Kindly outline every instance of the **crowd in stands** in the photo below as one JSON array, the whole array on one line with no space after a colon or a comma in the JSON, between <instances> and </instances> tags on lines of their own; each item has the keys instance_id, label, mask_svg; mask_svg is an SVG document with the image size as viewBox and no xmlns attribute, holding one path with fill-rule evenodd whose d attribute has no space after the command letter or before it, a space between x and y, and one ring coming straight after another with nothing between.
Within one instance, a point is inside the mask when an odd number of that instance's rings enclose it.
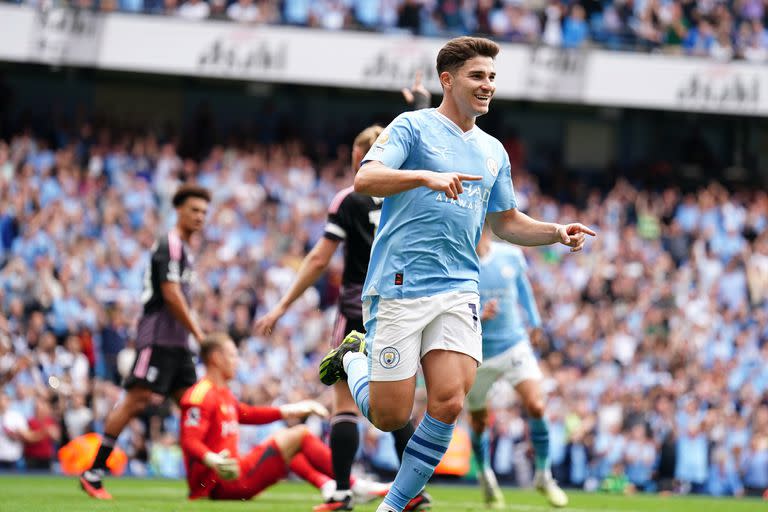
<instances>
[{"instance_id":1,"label":"crowd in stands","mask_svg":"<svg viewBox=\"0 0 768 512\"><path fill-rule=\"evenodd\" d=\"M473 34L490 36L496 40L568 48L583 48L591 46L648 51L660 51L710 57L721 60L742 59L753 62L766 62L768 58L768 12L764 0L738 0L727 2L705 0L547 0L181 0L9 0L14 2L43 7L69 5L82 9L166 15L190 20L219 19L248 24L278 24L315 27L331 30L361 30L410 33L427 36L444 37Z\"/></svg>"},{"instance_id":2,"label":"crowd in stands","mask_svg":"<svg viewBox=\"0 0 768 512\"><path fill-rule=\"evenodd\" d=\"M339 290L341 258L337 257L326 276L294 305L268 340L252 335L252 321L270 309L294 279L300 260L323 232L327 206L336 192L353 181L348 146L322 161L311 159L301 141L214 147L199 161L179 156L178 143L147 133L125 133L85 123L76 131L47 139L26 130L0 142L0 385L0 469L55 469L55 449L84 432L101 430L106 413L120 397L119 379L130 367L148 252L156 236L175 222L169 198L181 181L196 181L214 191L205 235L193 241L197 279L192 305L205 332L225 329L237 342L242 360L233 391L247 403L278 404L310 397L331 400L316 374L318 359L327 348ZM513 174L520 208L546 220L580 219L600 233L586 251L573 256L563 247L525 249L546 332L546 343L538 347L549 400L553 470L563 484L611 492L648 491L701 492L722 495L763 494L768 484L768 194L761 189L734 192L714 183L692 191L643 189L621 179L605 191L594 191L573 205L548 197L516 160ZM129 456L129 474L178 477L183 469L177 444L178 412L174 404L158 402L122 434L119 444ZM532 466L525 420L510 388L500 383L491 394L492 463L503 482L530 485ZM360 458L367 468L391 468L396 462L390 437L365 426ZM245 448L269 435L271 427L245 427L242 442Z\"/></svg>"}]
</instances>

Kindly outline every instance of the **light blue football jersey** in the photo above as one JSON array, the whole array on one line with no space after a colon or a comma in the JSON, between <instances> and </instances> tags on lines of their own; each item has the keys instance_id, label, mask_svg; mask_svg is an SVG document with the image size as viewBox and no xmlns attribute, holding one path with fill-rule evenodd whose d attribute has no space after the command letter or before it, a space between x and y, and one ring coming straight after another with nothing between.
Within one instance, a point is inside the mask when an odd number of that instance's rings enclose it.
<instances>
[{"instance_id":1,"label":"light blue football jersey","mask_svg":"<svg viewBox=\"0 0 768 512\"><path fill-rule=\"evenodd\" d=\"M387 197L383 203L380 222L373 244L363 297L378 296L385 299L426 297L451 291L478 292L479 261L475 250L487 212L505 211L516 207L508 155L499 141L476 126L466 133L434 108L400 114L382 133L362 161L379 161L391 168L404 171L423 170L471 174L483 177L482 181L463 182L464 191L456 201L447 199L444 193L421 187Z\"/></svg>"},{"instance_id":2,"label":"light blue football jersey","mask_svg":"<svg viewBox=\"0 0 768 512\"><path fill-rule=\"evenodd\" d=\"M484 360L504 352L520 342L527 342L529 338L523 318L524 312L530 327L541 327L541 320L530 283L526 275L527 265L523 252L519 247L507 243L492 242L490 251L480 260L480 279L479 283L481 304L481 311L486 302L494 298L497 302L497 313L495 317L482 322L483 340L483 356Z\"/></svg>"}]
</instances>

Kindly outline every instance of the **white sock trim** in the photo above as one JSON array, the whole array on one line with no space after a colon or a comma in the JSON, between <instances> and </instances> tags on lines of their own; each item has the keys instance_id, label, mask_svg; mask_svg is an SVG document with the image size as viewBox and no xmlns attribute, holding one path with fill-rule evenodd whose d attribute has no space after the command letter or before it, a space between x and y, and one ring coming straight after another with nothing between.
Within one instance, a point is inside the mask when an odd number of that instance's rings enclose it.
<instances>
[{"instance_id":1,"label":"white sock trim","mask_svg":"<svg viewBox=\"0 0 768 512\"><path fill-rule=\"evenodd\" d=\"M344 371L348 373L348 369L353 360L359 358L366 358L366 356L359 352L347 352L343 357L343 365Z\"/></svg>"}]
</instances>

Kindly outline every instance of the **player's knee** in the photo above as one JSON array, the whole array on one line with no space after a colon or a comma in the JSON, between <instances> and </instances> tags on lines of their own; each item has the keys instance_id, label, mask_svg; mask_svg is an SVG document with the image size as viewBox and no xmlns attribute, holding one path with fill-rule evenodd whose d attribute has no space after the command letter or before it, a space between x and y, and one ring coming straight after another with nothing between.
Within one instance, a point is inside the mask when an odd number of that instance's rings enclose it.
<instances>
[{"instance_id":1,"label":"player's knee","mask_svg":"<svg viewBox=\"0 0 768 512\"><path fill-rule=\"evenodd\" d=\"M535 399L528 402L526 408L528 415L536 419L540 419L544 416L545 410L545 404L543 399Z\"/></svg>"},{"instance_id":2,"label":"player's knee","mask_svg":"<svg viewBox=\"0 0 768 512\"><path fill-rule=\"evenodd\" d=\"M391 411L376 413L373 418L374 425L379 429L385 432L392 432L401 428L407 424L411 417L410 411L402 410L394 410L396 411Z\"/></svg>"},{"instance_id":3,"label":"player's knee","mask_svg":"<svg viewBox=\"0 0 768 512\"><path fill-rule=\"evenodd\" d=\"M456 394L441 400L436 400L428 407L429 413L435 419L448 423L454 423L461 413L464 405L464 397L460 394Z\"/></svg>"},{"instance_id":4,"label":"player's knee","mask_svg":"<svg viewBox=\"0 0 768 512\"><path fill-rule=\"evenodd\" d=\"M152 390L141 388L133 388L126 396L125 405L133 416L140 413L149 405L152 395Z\"/></svg>"},{"instance_id":5,"label":"player's knee","mask_svg":"<svg viewBox=\"0 0 768 512\"><path fill-rule=\"evenodd\" d=\"M274 440L280 452L282 457L286 462L293 458L294 455L300 451L304 437L311 433L309 429L306 425L297 425L278 432L274 436Z\"/></svg>"},{"instance_id":6,"label":"player's knee","mask_svg":"<svg viewBox=\"0 0 768 512\"><path fill-rule=\"evenodd\" d=\"M385 392L372 392L377 390L372 390L370 401L370 413L371 419L375 426L381 430L391 432L402 428L411 418L413 406L413 400L408 400L403 398L397 399L398 396L404 396L400 393L389 390ZM412 389L409 396L413 396Z\"/></svg>"},{"instance_id":7,"label":"player's knee","mask_svg":"<svg viewBox=\"0 0 768 512\"><path fill-rule=\"evenodd\" d=\"M312 433L307 426L303 424L300 424L289 428L289 431L293 437L295 437L298 443L300 444L304 437Z\"/></svg>"}]
</instances>

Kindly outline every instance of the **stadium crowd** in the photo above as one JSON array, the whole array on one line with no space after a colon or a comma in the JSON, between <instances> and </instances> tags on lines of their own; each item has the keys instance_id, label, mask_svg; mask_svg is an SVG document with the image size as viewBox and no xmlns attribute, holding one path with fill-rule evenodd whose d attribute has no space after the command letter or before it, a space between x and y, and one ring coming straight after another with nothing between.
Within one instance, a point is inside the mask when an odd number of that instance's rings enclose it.
<instances>
[{"instance_id":1,"label":"stadium crowd","mask_svg":"<svg viewBox=\"0 0 768 512\"><path fill-rule=\"evenodd\" d=\"M190 20L225 19L248 24L280 24L315 27L331 30L369 30L410 33L427 36L444 37L472 34L486 35L500 41L547 45L552 47L581 48L597 45L615 49L630 49L644 51L660 51L710 57L721 60L742 59L753 62L765 62L768 58L768 12L763 0L738 0L730 2L717 2L710 0L581 0L570 2L560 0L209 0L5 0L42 7L70 5L80 9L168 15Z\"/></svg>"},{"instance_id":2,"label":"stadium crowd","mask_svg":"<svg viewBox=\"0 0 768 512\"><path fill-rule=\"evenodd\" d=\"M74 133L61 133L49 140L26 130L0 142L0 418L0 469L55 469L55 448L92 429L100 432L106 413L120 397L119 377L131 368L135 322L140 311L147 254L157 234L174 223L169 198L181 181L197 181L214 191L205 236L195 240L197 283L192 304L204 331L227 330L239 346L241 361L234 392L248 403L279 404L309 398L331 399L317 379L317 363L329 340L340 283L340 257L324 278L291 308L268 340L252 335L252 321L270 309L293 281L299 263L323 231L327 206L336 192L352 182L348 146L323 161L311 160L301 141L214 147L199 161L180 157L178 144L147 133L123 133L85 123ZM683 193L676 188L642 189L620 179L608 191L593 191L574 206L543 194L534 176L515 164L514 179L520 207L545 220L579 218L597 229L599 236L586 252L568 256L566 247L525 250L547 335L545 344L537 347L545 374L554 474L566 485L617 492L644 491L699 492L721 495L763 494L768 483L768 193L758 190L731 192L716 183ZM118 441L129 457L129 473L179 477L183 467L177 442L178 411L174 405L156 402L142 419L134 421ZM529 486L533 468L525 423L511 389L500 383L492 393L492 463L503 481ZM396 463L390 437L368 428L359 457L367 468L390 470ZM242 444L249 446L269 435L269 427L243 427ZM325 426L318 421L311 426L319 433Z\"/></svg>"}]
</instances>

